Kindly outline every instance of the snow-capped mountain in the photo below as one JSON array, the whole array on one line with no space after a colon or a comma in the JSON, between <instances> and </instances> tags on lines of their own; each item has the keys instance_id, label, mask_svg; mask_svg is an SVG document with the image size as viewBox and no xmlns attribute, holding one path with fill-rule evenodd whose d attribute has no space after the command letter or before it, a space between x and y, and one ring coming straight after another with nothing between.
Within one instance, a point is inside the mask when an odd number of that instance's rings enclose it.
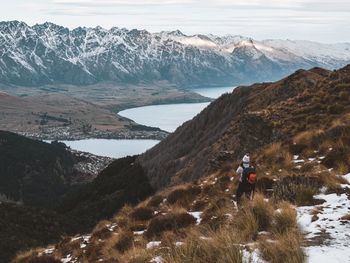
<instances>
[{"instance_id":1,"label":"snow-capped mountain","mask_svg":"<svg viewBox=\"0 0 350 263\"><path fill-rule=\"evenodd\" d=\"M278 79L300 68L307 68L318 66L329 68L338 68L350 62L350 43L332 44L323 44L307 41L273 40L257 41L247 37L229 35L221 37L213 35L198 35L188 36L178 31L154 33L150 33L144 30L128 30L114 27L108 30L100 27L92 28L81 27L71 30L61 26L50 23L38 24L31 27L22 22L12 21L8 22L0 22L0 83L29 86L43 85L52 83L84 85L107 81L122 83L150 82L160 80L165 80L178 85L190 87L201 85L211 86L248 83Z\"/></svg>"}]
</instances>

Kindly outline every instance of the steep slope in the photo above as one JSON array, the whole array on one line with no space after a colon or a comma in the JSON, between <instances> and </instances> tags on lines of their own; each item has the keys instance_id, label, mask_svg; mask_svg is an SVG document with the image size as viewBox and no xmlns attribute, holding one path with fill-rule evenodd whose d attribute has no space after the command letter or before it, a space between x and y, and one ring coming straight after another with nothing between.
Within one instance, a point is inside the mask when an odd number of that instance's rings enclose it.
<instances>
[{"instance_id":1,"label":"steep slope","mask_svg":"<svg viewBox=\"0 0 350 263\"><path fill-rule=\"evenodd\" d=\"M97 178L92 182L81 187L75 191L73 191L65 197L59 209L59 211L65 214L83 219L86 226L92 226L101 219L110 217L125 204L136 204L150 195L154 192L144 171L140 165L135 163L136 156L119 159L113 162L99 174Z\"/></svg>"},{"instance_id":2,"label":"steep slope","mask_svg":"<svg viewBox=\"0 0 350 263\"><path fill-rule=\"evenodd\" d=\"M350 61L350 47L349 43L329 45L311 42L274 40L258 41L245 37L228 35L223 37L199 35L187 36L178 31L157 33L153 34L143 30L134 30L120 29L115 27L107 30L100 27L92 28L80 27L72 30L50 23L38 24L31 27L22 22L14 21L0 22L0 83L27 86L37 86L49 84L65 84L86 85L109 81L116 83L141 83L165 80L177 85L189 87L204 85L209 86L230 85L278 79L289 74L299 68L308 68L316 66L335 68L343 66Z\"/></svg>"},{"instance_id":3,"label":"steep slope","mask_svg":"<svg viewBox=\"0 0 350 263\"><path fill-rule=\"evenodd\" d=\"M94 159L90 156L78 155L72 153L66 149L64 144L56 143L49 144L39 141L33 140L8 132L0 131L0 193L1 201L10 201L27 205L51 208L57 206L63 195L76 183L82 183L90 181L95 177L97 172L111 161L106 158ZM84 164L95 165L96 171L84 169Z\"/></svg>"},{"instance_id":4,"label":"steep slope","mask_svg":"<svg viewBox=\"0 0 350 263\"><path fill-rule=\"evenodd\" d=\"M7 263L20 251L39 246L44 246L51 243L60 241L62 236L71 235L84 231L81 223L75 218L60 215L52 211L30 207L0 202L0 211L1 215L0 224L0 262Z\"/></svg>"},{"instance_id":5,"label":"steep slope","mask_svg":"<svg viewBox=\"0 0 350 263\"><path fill-rule=\"evenodd\" d=\"M139 159L140 163L146 170L152 184L156 187L162 187L170 183L192 180L211 173L223 161L233 161L240 157L246 152L255 152L267 144L285 141L300 132L312 129L323 129L329 127L334 120L335 116L349 113L349 96L350 88L349 73L350 65L342 69L333 72L318 68L312 69L308 71L300 70L286 78L274 83L255 84L249 87L239 87L230 94L225 94L211 104L192 120L184 124L159 144L142 155Z\"/></svg>"},{"instance_id":6,"label":"steep slope","mask_svg":"<svg viewBox=\"0 0 350 263\"><path fill-rule=\"evenodd\" d=\"M72 153L63 144L55 142L50 144L26 138L10 132L0 131L0 212L1 216L0 223L0 262L8 262L18 251L59 241L63 235L71 235L86 230L83 218L60 214L53 211L61 202L64 195L83 184L92 181L102 169L112 161L108 158L104 158L76 152Z\"/></svg>"},{"instance_id":7,"label":"steep slope","mask_svg":"<svg viewBox=\"0 0 350 263\"><path fill-rule=\"evenodd\" d=\"M110 216L109 220L100 221L92 232L69 237L54 245L19 254L13 262L19 263L40 261L59 262L155 262L178 263L186 261L193 262L270 262L303 263L308 255L312 263L317 262L320 253L328 259L348 245L347 237L338 231L349 232L349 214L346 208L350 194L349 176L340 176L350 172L350 105L350 65L337 71L332 71L316 68L307 71L301 70L282 80L274 83L257 84L249 87L240 87L231 94L223 95L192 120L186 123L156 147L139 157L129 157L115 161L94 181L66 203L68 211L75 211L82 216L90 214L93 220ZM242 154L249 150L258 170L257 194L252 202L245 202L239 210L233 200L239 179L233 175ZM132 196L134 192L141 195L132 197L132 205L154 191L146 178L146 171L153 187L164 188L134 207L127 205L113 216L113 209L119 209L125 200L123 196ZM325 250L321 247L325 244L333 244ZM176 185L169 188L169 182Z\"/></svg>"}]
</instances>

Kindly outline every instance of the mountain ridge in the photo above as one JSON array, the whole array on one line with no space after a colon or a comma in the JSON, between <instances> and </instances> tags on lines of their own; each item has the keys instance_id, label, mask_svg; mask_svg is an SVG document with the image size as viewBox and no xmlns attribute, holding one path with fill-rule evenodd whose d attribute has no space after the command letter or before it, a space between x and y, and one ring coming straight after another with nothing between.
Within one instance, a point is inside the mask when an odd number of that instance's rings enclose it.
<instances>
[{"instance_id":1,"label":"mountain ridge","mask_svg":"<svg viewBox=\"0 0 350 263\"><path fill-rule=\"evenodd\" d=\"M280 81L268 83L259 83L248 86L242 86L237 88L231 93L224 94L216 100L190 121L185 123L157 145L150 149L139 157L139 161L146 170L152 185L157 189L168 185L197 179L204 175L208 175L220 164L231 161L231 165L247 152L252 152L269 144L287 140L298 133L311 129L326 129L327 125L331 127L333 121L332 116L348 111L349 91L349 65L336 71L314 68L310 70L299 70ZM313 114L319 117L314 119ZM171 147L171 152L167 151Z\"/></svg>"},{"instance_id":2,"label":"mountain ridge","mask_svg":"<svg viewBox=\"0 0 350 263\"><path fill-rule=\"evenodd\" d=\"M79 27L71 30L67 28L48 22L30 27L26 23L17 21L0 22L0 82L7 85L36 86L51 84L63 84L86 85L94 84L103 81L111 81L117 83L129 83L152 82L164 80L177 85L185 87L230 85L275 80L285 76L300 68L308 69L317 66L333 69L341 67L350 62L350 43L330 44L322 44L314 42L283 40L269 40L257 41L251 38L240 36L229 35L221 37L213 35L196 35L188 36L179 31L153 33L143 30L119 28L113 27L108 30L101 27Z\"/></svg>"}]
</instances>

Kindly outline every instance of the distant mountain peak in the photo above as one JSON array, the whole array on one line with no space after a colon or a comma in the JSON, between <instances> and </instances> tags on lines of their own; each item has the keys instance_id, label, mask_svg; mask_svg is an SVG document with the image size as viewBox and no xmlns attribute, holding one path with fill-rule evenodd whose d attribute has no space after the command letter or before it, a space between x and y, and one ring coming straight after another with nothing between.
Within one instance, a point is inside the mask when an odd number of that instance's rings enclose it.
<instances>
[{"instance_id":1,"label":"distant mountain peak","mask_svg":"<svg viewBox=\"0 0 350 263\"><path fill-rule=\"evenodd\" d=\"M278 79L287 75L299 68L307 69L317 66L333 69L343 66L350 62L350 43L330 44L323 44L307 41L266 40L258 41L251 38L237 35L216 36L211 34L207 35L202 34L186 35L179 30L156 33L151 33L146 30L119 28L115 27L108 29L98 26L93 28L87 27L78 27L72 30L50 22L28 26L25 22L16 21L0 22L0 83L28 86L34 86L50 84L63 84L86 85L108 81L123 84L145 82L167 81L183 87L233 85Z\"/></svg>"}]
</instances>

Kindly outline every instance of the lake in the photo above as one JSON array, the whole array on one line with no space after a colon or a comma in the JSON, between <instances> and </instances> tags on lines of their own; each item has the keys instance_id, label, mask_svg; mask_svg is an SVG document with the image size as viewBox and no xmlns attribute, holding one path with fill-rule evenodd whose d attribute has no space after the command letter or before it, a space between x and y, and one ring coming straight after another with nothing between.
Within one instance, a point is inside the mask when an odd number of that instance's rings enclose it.
<instances>
[{"instance_id":1,"label":"lake","mask_svg":"<svg viewBox=\"0 0 350 263\"><path fill-rule=\"evenodd\" d=\"M140 154L144 152L155 145L160 141L156 140L128 140L120 139L122 140L108 139L84 139L86 140L68 141L61 141L68 146L75 150L92 153L92 154L101 156L105 156L113 158L121 158L129 155L133 155Z\"/></svg>"},{"instance_id":2,"label":"lake","mask_svg":"<svg viewBox=\"0 0 350 263\"><path fill-rule=\"evenodd\" d=\"M133 108L121 111L118 114L124 117L131 119L137 123L149 126L156 127L169 132L173 132L178 127L186 121L190 120L210 104L208 103L184 103L182 104L176 104L156 105ZM201 95L211 98L217 98L224 93L232 91L235 87L222 87L218 88L208 88L194 89L193 91Z\"/></svg>"},{"instance_id":3,"label":"lake","mask_svg":"<svg viewBox=\"0 0 350 263\"><path fill-rule=\"evenodd\" d=\"M205 108L210 103L185 103L181 104L156 105L127 109L119 112L120 115L131 119L140 124L154 127L158 127L165 131L172 132L183 123L191 119ZM131 140L99 139L85 139L87 140L69 141L62 141L68 146L75 150L92 153L92 154L114 158L119 158L131 155L141 154L158 143L160 141L154 140ZM222 87L218 88L207 88L195 89L194 91L199 94L211 98L218 98L221 94L232 91L235 87Z\"/></svg>"}]
</instances>

